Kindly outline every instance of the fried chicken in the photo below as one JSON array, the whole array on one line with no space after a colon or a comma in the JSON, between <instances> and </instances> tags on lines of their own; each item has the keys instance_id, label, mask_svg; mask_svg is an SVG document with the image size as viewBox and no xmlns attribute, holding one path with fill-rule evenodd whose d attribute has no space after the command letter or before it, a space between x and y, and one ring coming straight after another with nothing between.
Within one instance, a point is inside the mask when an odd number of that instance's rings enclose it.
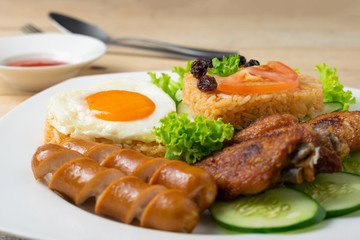
<instances>
[{"instance_id":1,"label":"fried chicken","mask_svg":"<svg viewBox=\"0 0 360 240\"><path fill-rule=\"evenodd\" d=\"M270 116L256 122L247 128L235 134L229 146L212 154L195 165L206 170L216 178L220 199L231 200L240 195L250 195L259 193L267 189L282 185L285 181L298 184L304 181L313 181L317 173L329 173L341 171L341 158L348 155L350 151L360 150L360 111L344 111L340 112L321 115L309 121L299 124L295 118L287 114Z\"/></svg>"},{"instance_id":2,"label":"fried chicken","mask_svg":"<svg viewBox=\"0 0 360 240\"><path fill-rule=\"evenodd\" d=\"M301 123L301 125L307 128L309 133L313 130L319 134L321 145L325 146L330 150L334 150L340 158L342 158L348 155L350 151L355 151L360 149L360 111L341 111L343 112L330 113L321 115L307 122ZM284 114L282 115L273 115L256 122L250 126L235 134L230 142L231 143L238 143L263 136L270 136L276 134L277 131L287 131L295 125L299 125L293 116L288 114ZM314 134L307 134L305 137L305 141L310 142L314 141Z\"/></svg>"},{"instance_id":3,"label":"fried chicken","mask_svg":"<svg viewBox=\"0 0 360 240\"><path fill-rule=\"evenodd\" d=\"M277 115L272 115L265 118L262 118L258 120L252 124L248 127L240 131L235 134L234 135L231 141L234 143L237 143L249 140L260 136L272 130L298 123L298 119L294 116L290 114L275 114Z\"/></svg>"},{"instance_id":4,"label":"fried chicken","mask_svg":"<svg viewBox=\"0 0 360 240\"><path fill-rule=\"evenodd\" d=\"M311 126L314 130L319 132L326 130L331 132L335 136L339 139L343 139L348 145L351 151L355 151L360 150L360 111L340 111L342 112L337 112L326 114L321 115L309 121L302 123L305 125Z\"/></svg>"},{"instance_id":5,"label":"fried chicken","mask_svg":"<svg viewBox=\"0 0 360 240\"><path fill-rule=\"evenodd\" d=\"M281 185L284 181L287 182L300 183L304 181L313 181L316 173L321 172L336 172L341 170L341 161L335 151L331 151L321 145L319 140L320 138L317 133L302 126L297 124L279 131L236 144L232 145L212 154L195 165L205 170L214 176L218 187L218 198L226 200L232 200L239 195L247 195L256 194L268 189ZM312 142L305 141L305 136L313 138Z\"/></svg>"}]
</instances>

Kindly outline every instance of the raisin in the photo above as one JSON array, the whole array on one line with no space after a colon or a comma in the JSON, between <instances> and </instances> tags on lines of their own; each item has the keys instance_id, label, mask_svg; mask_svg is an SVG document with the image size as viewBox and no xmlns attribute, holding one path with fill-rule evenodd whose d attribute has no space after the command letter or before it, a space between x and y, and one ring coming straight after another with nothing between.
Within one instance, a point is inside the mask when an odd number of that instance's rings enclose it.
<instances>
[{"instance_id":1,"label":"raisin","mask_svg":"<svg viewBox=\"0 0 360 240\"><path fill-rule=\"evenodd\" d=\"M246 58L244 56L240 55L240 57L239 66L244 65L246 62Z\"/></svg>"},{"instance_id":2,"label":"raisin","mask_svg":"<svg viewBox=\"0 0 360 240\"><path fill-rule=\"evenodd\" d=\"M213 58L209 58L211 59L208 59L208 68L213 68L212 61Z\"/></svg>"},{"instance_id":3,"label":"raisin","mask_svg":"<svg viewBox=\"0 0 360 240\"><path fill-rule=\"evenodd\" d=\"M200 77L197 82L197 86L199 90L204 91L211 91L216 89L217 87L217 82L215 78L211 76L207 75Z\"/></svg>"},{"instance_id":4,"label":"raisin","mask_svg":"<svg viewBox=\"0 0 360 240\"><path fill-rule=\"evenodd\" d=\"M191 71L190 71L193 75L194 77L199 79L199 78L203 76L207 73L207 69L209 66L209 61L208 59L200 58L196 60L191 64Z\"/></svg>"},{"instance_id":5,"label":"raisin","mask_svg":"<svg viewBox=\"0 0 360 240\"><path fill-rule=\"evenodd\" d=\"M245 63L244 67L246 68L247 67L258 65L260 65L259 61L252 59L250 60L248 61L250 62Z\"/></svg>"}]
</instances>

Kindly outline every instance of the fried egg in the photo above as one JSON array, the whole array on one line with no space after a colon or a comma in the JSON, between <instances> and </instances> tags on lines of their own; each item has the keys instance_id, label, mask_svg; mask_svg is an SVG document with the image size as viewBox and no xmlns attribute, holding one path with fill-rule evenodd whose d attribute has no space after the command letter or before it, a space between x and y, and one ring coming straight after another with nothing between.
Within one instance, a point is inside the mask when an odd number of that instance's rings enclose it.
<instances>
[{"instance_id":1,"label":"fried egg","mask_svg":"<svg viewBox=\"0 0 360 240\"><path fill-rule=\"evenodd\" d=\"M175 103L168 95L155 85L149 82L130 79L125 79L118 79L101 82L93 86L87 90L74 90L53 95L49 103L47 113L49 123L59 132L74 138L81 138L89 140L94 140L100 138L110 139L115 143L134 140L145 142L150 142L155 140L155 136L151 133L154 126L160 126L159 120L167 115L169 112L176 111L176 107Z\"/></svg>"}]
</instances>

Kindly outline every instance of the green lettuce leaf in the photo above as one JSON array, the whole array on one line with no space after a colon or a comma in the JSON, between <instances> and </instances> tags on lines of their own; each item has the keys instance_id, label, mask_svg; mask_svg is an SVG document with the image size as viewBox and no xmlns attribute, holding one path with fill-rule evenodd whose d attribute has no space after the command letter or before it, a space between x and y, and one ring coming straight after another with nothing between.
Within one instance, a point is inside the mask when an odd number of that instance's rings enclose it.
<instances>
[{"instance_id":1,"label":"green lettuce leaf","mask_svg":"<svg viewBox=\"0 0 360 240\"><path fill-rule=\"evenodd\" d=\"M293 69L296 73L300 74L300 70L297 68L293 68Z\"/></svg>"},{"instance_id":2,"label":"green lettuce leaf","mask_svg":"<svg viewBox=\"0 0 360 240\"><path fill-rule=\"evenodd\" d=\"M211 75L212 74L223 76L228 76L233 74L239 71L240 69L239 67L240 57L237 53L235 56L231 55L228 58L224 56L222 61L217 58L213 58L212 61L213 68L209 68L208 71Z\"/></svg>"},{"instance_id":3,"label":"green lettuce leaf","mask_svg":"<svg viewBox=\"0 0 360 240\"><path fill-rule=\"evenodd\" d=\"M182 81L176 81L172 80L170 76L167 74L163 73L158 77L157 78L156 73L148 72L148 73L151 78L151 82L159 87L173 99L176 104L178 104L180 101L176 97L176 92L180 89L182 89Z\"/></svg>"},{"instance_id":4,"label":"green lettuce leaf","mask_svg":"<svg viewBox=\"0 0 360 240\"><path fill-rule=\"evenodd\" d=\"M187 116L189 114L183 113L180 115L174 112L170 112L167 116L160 120L161 126L153 129L153 133L156 137L156 141L165 145L167 149L165 157L171 159L175 159L185 161L190 164L192 164L214 151L221 149L224 141L226 139L230 140L234 133L234 129L232 125L223 123L222 119L210 120L203 116L196 116L194 121L190 121Z\"/></svg>"},{"instance_id":5,"label":"green lettuce leaf","mask_svg":"<svg viewBox=\"0 0 360 240\"><path fill-rule=\"evenodd\" d=\"M183 100L176 98L176 93L183 88L183 82L184 74L188 72L190 72L192 61L188 61L186 66L185 68L178 66L174 67L172 71L172 72L176 73L180 76L179 77L177 81L173 80L168 74L163 73L158 77L157 78L156 73L148 72L148 74L151 78L151 82L156 85L160 88L166 93L175 101L176 105L177 105Z\"/></svg>"},{"instance_id":6,"label":"green lettuce leaf","mask_svg":"<svg viewBox=\"0 0 360 240\"><path fill-rule=\"evenodd\" d=\"M183 82L184 74L190 72L191 68L191 63L192 65L193 61L187 61L186 66L185 68L180 66L175 66L172 71L173 72L178 74L179 76L178 82L181 82L181 90L183 86Z\"/></svg>"},{"instance_id":7,"label":"green lettuce leaf","mask_svg":"<svg viewBox=\"0 0 360 240\"><path fill-rule=\"evenodd\" d=\"M314 66L316 71L317 70L320 74L320 81L322 82L323 86L324 102L339 102L343 104L344 104L344 106L343 110L348 110L349 108L349 104L354 104L356 101L355 97L352 96L352 92L348 90L345 92L343 88L345 87L339 82L336 69L326 65L325 63Z\"/></svg>"}]
</instances>

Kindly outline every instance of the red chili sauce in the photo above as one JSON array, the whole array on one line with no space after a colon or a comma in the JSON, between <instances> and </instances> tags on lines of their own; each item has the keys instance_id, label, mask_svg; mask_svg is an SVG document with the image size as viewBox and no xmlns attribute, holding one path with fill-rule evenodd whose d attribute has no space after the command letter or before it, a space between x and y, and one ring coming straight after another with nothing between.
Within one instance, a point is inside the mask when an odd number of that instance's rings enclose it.
<instances>
[{"instance_id":1,"label":"red chili sauce","mask_svg":"<svg viewBox=\"0 0 360 240\"><path fill-rule=\"evenodd\" d=\"M24 60L20 60L8 63L7 66L20 67L37 67L52 66L56 66L60 65L69 64L66 62L49 59L22 59Z\"/></svg>"}]
</instances>

